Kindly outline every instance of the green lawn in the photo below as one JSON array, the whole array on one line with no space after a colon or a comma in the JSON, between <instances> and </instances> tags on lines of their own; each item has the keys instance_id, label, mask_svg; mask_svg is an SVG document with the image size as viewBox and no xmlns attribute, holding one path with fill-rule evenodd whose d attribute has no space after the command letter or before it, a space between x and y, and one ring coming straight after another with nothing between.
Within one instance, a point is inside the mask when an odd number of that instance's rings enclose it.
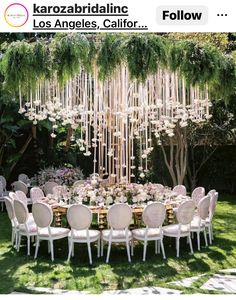
<instances>
[{"instance_id":1,"label":"green lawn","mask_svg":"<svg viewBox=\"0 0 236 300\"><path fill-rule=\"evenodd\" d=\"M127 261L126 251L124 247L113 246L109 264L104 263L105 257L96 259L96 247L93 247L93 265L89 267L86 246L75 245L75 256L68 265L66 262L68 250L67 245L67 240L63 240L55 242L55 261L51 263L50 256L47 252L46 242L42 242L39 251L39 255L37 260L33 260L34 247L31 248L31 256L27 258L26 251L26 245L22 246L18 254L11 245L10 238L11 233L9 220L6 213L0 213L0 293L10 293L14 291L25 291L32 286L41 287L52 287L64 289L73 289L87 291L93 293L100 293L104 290L133 288L147 286L154 286L171 287L168 282L204 273L205 276L195 282L192 288L181 288L186 293L207 292L200 289L201 284L208 279L213 273L225 268L231 268L236 266L236 196L223 196L218 200L217 211L214 220L214 228L215 238L212 246L207 248L203 247L201 252L197 252L195 239L193 243L194 247L194 255L189 255L189 249L185 239L181 240L180 258L178 260L175 256L174 240L165 237L165 247L167 259L163 260L161 255L154 255L154 245L150 243L148 249L146 262L142 262L142 245L138 243L135 247L135 252L130 265ZM202 238L202 246L204 242Z\"/></svg>"}]
</instances>

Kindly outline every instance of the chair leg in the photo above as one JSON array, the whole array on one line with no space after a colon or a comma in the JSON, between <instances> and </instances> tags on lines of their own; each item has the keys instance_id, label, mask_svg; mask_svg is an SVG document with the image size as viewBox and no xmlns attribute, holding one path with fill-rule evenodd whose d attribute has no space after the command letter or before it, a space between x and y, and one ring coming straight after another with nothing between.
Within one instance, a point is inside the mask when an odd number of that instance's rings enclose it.
<instances>
[{"instance_id":1,"label":"chair leg","mask_svg":"<svg viewBox=\"0 0 236 300\"><path fill-rule=\"evenodd\" d=\"M92 259L91 250L91 246L89 241L87 244L89 259L89 263L92 264Z\"/></svg>"},{"instance_id":2,"label":"chair leg","mask_svg":"<svg viewBox=\"0 0 236 300\"><path fill-rule=\"evenodd\" d=\"M27 255L30 255L30 236L27 236Z\"/></svg>"},{"instance_id":3,"label":"chair leg","mask_svg":"<svg viewBox=\"0 0 236 300\"><path fill-rule=\"evenodd\" d=\"M197 231L197 243L198 251L200 251L200 233L201 232Z\"/></svg>"},{"instance_id":4,"label":"chair leg","mask_svg":"<svg viewBox=\"0 0 236 300\"><path fill-rule=\"evenodd\" d=\"M158 254L160 254L161 246L160 240L158 240Z\"/></svg>"},{"instance_id":5,"label":"chair leg","mask_svg":"<svg viewBox=\"0 0 236 300\"><path fill-rule=\"evenodd\" d=\"M101 258L103 255L103 239L101 237Z\"/></svg>"},{"instance_id":6,"label":"chair leg","mask_svg":"<svg viewBox=\"0 0 236 300\"><path fill-rule=\"evenodd\" d=\"M186 243L189 244L189 240L187 236Z\"/></svg>"},{"instance_id":7,"label":"chair leg","mask_svg":"<svg viewBox=\"0 0 236 300\"><path fill-rule=\"evenodd\" d=\"M51 260L54 261L54 251L53 242L51 239L50 243L51 253Z\"/></svg>"},{"instance_id":8,"label":"chair leg","mask_svg":"<svg viewBox=\"0 0 236 300\"><path fill-rule=\"evenodd\" d=\"M12 227L12 232L11 241L12 245L14 245L15 237L15 231Z\"/></svg>"},{"instance_id":9,"label":"chair leg","mask_svg":"<svg viewBox=\"0 0 236 300\"><path fill-rule=\"evenodd\" d=\"M191 237L189 233L188 237L190 249L190 253L193 254L193 250Z\"/></svg>"},{"instance_id":10,"label":"chair leg","mask_svg":"<svg viewBox=\"0 0 236 300\"><path fill-rule=\"evenodd\" d=\"M135 255L134 254L134 242L132 238L131 243L131 256Z\"/></svg>"},{"instance_id":11,"label":"chair leg","mask_svg":"<svg viewBox=\"0 0 236 300\"><path fill-rule=\"evenodd\" d=\"M180 238L176 238L176 251L177 255L176 253L177 259L179 257L179 253L180 243Z\"/></svg>"},{"instance_id":12,"label":"chair leg","mask_svg":"<svg viewBox=\"0 0 236 300\"><path fill-rule=\"evenodd\" d=\"M67 262L69 262L71 257L72 249L72 245L73 241L70 239L68 239L68 250L69 248L68 253L68 257Z\"/></svg>"},{"instance_id":13,"label":"chair leg","mask_svg":"<svg viewBox=\"0 0 236 300\"><path fill-rule=\"evenodd\" d=\"M21 234L19 234L18 238L17 251L18 253L20 248L21 242Z\"/></svg>"},{"instance_id":14,"label":"chair leg","mask_svg":"<svg viewBox=\"0 0 236 300\"><path fill-rule=\"evenodd\" d=\"M207 237L206 228L205 228L203 232L204 233L205 245L207 248L208 246Z\"/></svg>"},{"instance_id":15,"label":"chair leg","mask_svg":"<svg viewBox=\"0 0 236 300\"><path fill-rule=\"evenodd\" d=\"M126 247L127 251L128 261L131 262L130 249L130 244L128 240L126 242Z\"/></svg>"},{"instance_id":16,"label":"chair leg","mask_svg":"<svg viewBox=\"0 0 236 300\"><path fill-rule=\"evenodd\" d=\"M36 259L37 258L39 245L39 239L37 236L36 241L36 245L34 259Z\"/></svg>"},{"instance_id":17,"label":"chair leg","mask_svg":"<svg viewBox=\"0 0 236 300\"><path fill-rule=\"evenodd\" d=\"M97 256L99 259L100 255L100 246L101 240L99 237L97 244Z\"/></svg>"},{"instance_id":18,"label":"chair leg","mask_svg":"<svg viewBox=\"0 0 236 300\"><path fill-rule=\"evenodd\" d=\"M211 232L211 228L209 224L208 228L209 242L210 246L212 243L212 239Z\"/></svg>"},{"instance_id":19,"label":"chair leg","mask_svg":"<svg viewBox=\"0 0 236 300\"><path fill-rule=\"evenodd\" d=\"M159 242L160 244L163 256L163 259L166 259L164 247L163 240L162 238Z\"/></svg>"},{"instance_id":20,"label":"chair leg","mask_svg":"<svg viewBox=\"0 0 236 300\"><path fill-rule=\"evenodd\" d=\"M213 228L212 224L210 224L211 236L212 242L214 239L213 232Z\"/></svg>"},{"instance_id":21,"label":"chair leg","mask_svg":"<svg viewBox=\"0 0 236 300\"><path fill-rule=\"evenodd\" d=\"M109 261L109 259L111 248L111 241L108 242L108 247L107 254L106 263L110 262Z\"/></svg>"},{"instance_id":22,"label":"chair leg","mask_svg":"<svg viewBox=\"0 0 236 300\"><path fill-rule=\"evenodd\" d=\"M143 255L143 261L147 260L146 259L147 243L147 241L145 238L144 242Z\"/></svg>"},{"instance_id":23,"label":"chair leg","mask_svg":"<svg viewBox=\"0 0 236 300\"><path fill-rule=\"evenodd\" d=\"M49 249L51 248L50 245L50 241L48 239L48 252L49 254L51 250Z\"/></svg>"},{"instance_id":24,"label":"chair leg","mask_svg":"<svg viewBox=\"0 0 236 300\"><path fill-rule=\"evenodd\" d=\"M18 238L19 234L17 230L15 230L15 235L14 246L17 250L18 241Z\"/></svg>"},{"instance_id":25,"label":"chair leg","mask_svg":"<svg viewBox=\"0 0 236 300\"><path fill-rule=\"evenodd\" d=\"M72 243L72 257L74 257L74 243Z\"/></svg>"}]
</instances>

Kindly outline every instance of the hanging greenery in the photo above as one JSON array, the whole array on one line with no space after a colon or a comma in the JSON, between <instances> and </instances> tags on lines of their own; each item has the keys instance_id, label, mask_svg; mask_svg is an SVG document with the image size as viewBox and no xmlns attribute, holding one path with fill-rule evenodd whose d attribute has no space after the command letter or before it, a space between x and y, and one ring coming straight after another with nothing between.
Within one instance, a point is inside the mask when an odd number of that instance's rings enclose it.
<instances>
[{"instance_id":1,"label":"hanging greenery","mask_svg":"<svg viewBox=\"0 0 236 300\"><path fill-rule=\"evenodd\" d=\"M214 47L207 45L202 46L195 42L191 41L184 41L176 44L170 48L169 63L171 70L175 71L179 71L186 79L187 83L197 84L204 84L208 82L214 81L218 74L220 66L220 62L223 58L219 51L217 51Z\"/></svg>"},{"instance_id":2,"label":"hanging greenery","mask_svg":"<svg viewBox=\"0 0 236 300\"><path fill-rule=\"evenodd\" d=\"M124 54L122 48L122 40L123 40L121 35L111 34L106 34L104 38L101 42L100 49L98 53L97 59L97 63L99 70L99 78L103 80L109 76L111 76L114 72L118 65L120 65L124 57Z\"/></svg>"},{"instance_id":3,"label":"hanging greenery","mask_svg":"<svg viewBox=\"0 0 236 300\"><path fill-rule=\"evenodd\" d=\"M41 79L45 77L49 77L51 74L51 57L49 48L47 44L43 40L39 40L33 45L34 59L33 65L34 67L35 73L37 74L37 78L39 78Z\"/></svg>"},{"instance_id":4,"label":"hanging greenery","mask_svg":"<svg viewBox=\"0 0 236 300\"><path fill-rule=\"evenodd\" d=\"M1 64L1 69L4 76L5 82L6 85L16 91L19 87L19 84L23 88L28 86L31 82L35 80L35 71L33 67L34 58L34 54L33 49L31 45L24 41L15 42L10 44L6 52L3 57Z\"/></svg>"},{"instance_id":5,"label":"hanging greenery","mask_svg":"<svg viewBox=\"0 0 236 300\"><path fill-rule=\"evenodd\" d=\"M84 55L83 62L83 66L88 73L91 73L92 71L92 67L95 61L97 53L97 49L95 41L96 40L92 37L88 40L89 44L89 51L88 53Z\"/></svg>"},{"instance_id":6,"label":"hanging greenery","mask_svg":"<svg viewBox=\"0 0 236 300\"><path fill-rule=\"evenodd\" d=\"M14 90L18 90L19 86L21 86L22 91L26 90L28 86L34 86L38 79L43 77L49 73L49 66L48 62L49 58L48 52L46 46L43 42L38 42L35 44L31 44L25 41L18 41L10 44L6 52L3 56L1 63L1 70L4 77L5 83L10 89Z\"/></svg>"},{"instance_id":7,"label":"hanging greenery","mask_svg":"<svg viewBox=\"0 0 236 300\"><path fill-rule=\"evenodd\" d=\"M51 47L52 47L53 67L56 72L59 82L62 83L66 81L69 78L73 77L79 71L81 64L85 63L88 69L88 62L87 55L90 51L89 42L85 35L73 33L66 35L57 35L53 41Z\"/></svg>"},{"instance_id":8,"label":"hanging greenery","mask_svg":"<svg viewBox=\"0 0 236 300\"><path fill-rule=\"evenodd\" d=\"M131 78L135 78L143 82L145 81L148 75L156 72L159 64L166 65L166 56L167 42L164 42L163 38L153 35L132 35L126 42L125 49L127 61Z\"/></svg>"},{"instance_id":9,"label":"hanging greenery","mask_svg":"<svg viewBox=\"0 0 236 300\"><path fill-rule=\"evenodd\" d=\"M235 94L236 90L236 84L235 86L236 80L236 66L234 60L231 56L227 55L221 58L221 62L218 74L218 76L215 80L210 87L210 90L212 98L220 98L224 99L226 103L227 103L230 98L231 95Z\"/></svg>"},{"instance_id":10,"label":"hanging greenery","mask_svg":"<svg viewBox=\"0 0 236 300\"><path fill-rule=\"evenodd\" d=\"M86 34L72 33L64 34L56 34L53 39L41 39L31 43L24 40L11 43L5 49L0 65L0 69L4 77L4 81L9 90L17 91L20 84L22 91L26 91L28 86L34 86L37 80L51 75L56 74L61 84L78 73L82 65L88 73L92 71L92 67L96 62L99 72L99 78L103 80L112 75L117 68L122 62L127 63L131 78L143 82L145 81L148 75L156 72L159 65L163 68L168 68L172 71L176 72L185 77L188 84L208 84L213 95L217 95L221 97L234 93L235 79L235 63L230 57L225 55L211 45L200 43L192 40L184 41L170 41L170 39L154 34Z\"/></svg>"}]
</instances>

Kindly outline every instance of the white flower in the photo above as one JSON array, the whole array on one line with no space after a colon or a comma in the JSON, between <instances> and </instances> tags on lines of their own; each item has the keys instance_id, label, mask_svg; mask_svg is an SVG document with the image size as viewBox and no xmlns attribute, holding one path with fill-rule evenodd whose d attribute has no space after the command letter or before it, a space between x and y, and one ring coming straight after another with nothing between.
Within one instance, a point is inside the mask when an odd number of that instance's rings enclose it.
<instances>
[{"instance_id":1,"label":"white flower","mask_svg":"<svg viewBox=\"0 0 236 300\"><path fill-rule=\"evenodd\" d=\"M20 108L18 111L18 113L22 114L27 111L23 108Z\"/></svg>"},{"instance_id":2,"label":"white flower","mask_svg":"<svg viewBox=\"0 0 236 300\"><path fill-rule=\"evenodd\" d=\"M106 199L106 204L108 205L113 203L113 198L110 196L109 195Z\"/></svg>"},{"instance_id":3,"label":"white flower","mask_svg":"<svg viewBox=\"0 0 236 300\"><path fill-rule=\"evenodd\" d=\"M90 151L86 151L84 154L84 156L90 156L91 154L91 152Z\"/></svg>"},{"instance_id":4,"label":"white flower","mask_svg":"<svg viewBox=\"0 0 236 300\"><path fill-rule=\"evenodd\" d=\"M182 121L184 122L180 122L180 127L184 128L185 127L188 125L187 121Z\"/></svg>"}]
</instances>

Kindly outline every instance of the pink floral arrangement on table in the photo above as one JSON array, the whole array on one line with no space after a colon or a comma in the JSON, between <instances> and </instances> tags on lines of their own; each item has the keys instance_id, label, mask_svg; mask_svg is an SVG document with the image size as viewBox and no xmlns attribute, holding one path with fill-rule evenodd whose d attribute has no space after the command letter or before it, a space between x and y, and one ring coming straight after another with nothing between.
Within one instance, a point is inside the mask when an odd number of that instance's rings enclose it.
<instances>
[{"instance_id":1,"label":"pink floral arrangement on table","mask_svg":"<svg viewBox=\"0 0 236 300\"><path fill-rule=\"evenodd\" d=\"M33 185L37 185L41 186L45 184L45 182L49 181L53 181L59 184L60 185L64 185L72 186L74 182L78 180L82 180L84 177L82 170L78 167L73 167L69 165L65 166L64 166L57 168L56 168L52 166L42 169L32 178L31 179L31 184Z\"/></svg>"},{"instance_id":2,"label":"pink floral arrangement on table","mask_svg":"<svg viewBox=\"0 0 236 300\"><path fill-rule=\"evenodd\" d=\"M70 198L71 203L83 203L89 205L104 206L108 206L114 203L127 203L133 205L142 205L151 201L159 201L163 202L168 199L174 198L175 194L169 188L165 188L161 193L156 184L149 183L144 185L140 184L131 184L119 186L118 185L103 187L94 186L93 184L86 182L86 183L75 186L77 187L72 187L70 191Z\"/></svg>"},{"instance_id":3,"label":"pink floral arrangement on table","mask_svg":"<svg viewBox=\"0 0 236 300\"><path fill-rule=\"evenodd\" d=\"M165 187L161 193L157 184L148 183L144 185L140 184L131 184L119 186L118 185L103 187L105 186L95 186L90 182L86 182L69 187L64 184L64 189L62 194L58 195L51 195L47 197L47 201L60 205L64 204L69 205L67 204L81 203L92 206L109 206L115 203L127 203L134 206L140 206L156 201L166 203L176 203L176 205L188 197L177 196L169 187Z\"/></svg>"}]
</instances>

